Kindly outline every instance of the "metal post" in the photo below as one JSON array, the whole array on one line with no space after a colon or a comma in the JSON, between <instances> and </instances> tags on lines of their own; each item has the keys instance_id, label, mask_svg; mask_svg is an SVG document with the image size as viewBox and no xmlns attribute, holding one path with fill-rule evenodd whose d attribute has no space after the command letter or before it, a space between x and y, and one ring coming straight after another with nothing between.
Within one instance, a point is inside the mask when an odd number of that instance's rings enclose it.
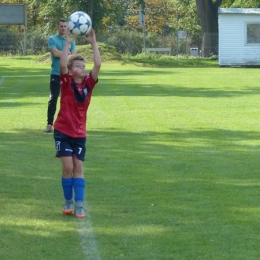
<instances>
[{"instance_id":1,"label":"metal post","mask_svg":"<svg viewBox=\"0 0 260 260\"><path fill-rule=\"evenodd\" d=\"M142 24L143 28L143 38L144 52L146 52L145 32L145 18L144 11L143 9L139 9L139 21L141 26Z\"/></svg>"},{"instance_id":2,"label":"metal post","mask_svg":"<svg viewBox=\"0 0 260 260\"><path fill-rule=\"evenodd\" d=\"M177 30L176 37L176 55L178 58L179 50L179 33Z\"/></svg>"},{"instance_id":3,"label":"metal post","mask_svg":"<svg viewBox=\"0 0 260 260\"><path fill-rule=\"evenodd\" d=\"M179 37L178 32L179 28L178 23L178 7L176 7L176 21L177 31L176 35L177 39L176 48L176 53L178 59L179 47Z\"/></svg>"},{"instance_id":4,"label":"metal post","mask_svg":"<svg viewBox=\"0 0 260 260\"><path fill-rule=\"evenodd\" d=\"M145 25L143 25L143 38L144 50L145 54L146 52L146 41L145 36L146 38L145 33Z\"/></svg>"},{"instance_id":5,"label":"metal post","mask_svg":"<svg viewBox=\"0 0 260 260\"><path fill-rule=\"evenodd\" d=\"M128 58L128 60L130 56L130 52L131 40L131 31L129 26L128 31L128 49L127 47Z\"/></svg>"},{"instance_id":6,"label":"metal post","mask_svg":"<svg viewBox=\"0 0 260 260\"><path fill-rule=\"evenodd\" d=\"M27 53L27 4L24 4L24 42L23 55L25 56Z\"/></svg>"},{"instance_id":7,"label":"metal post","mask_svg":"<svg viewBox=\"0 0 260 260\"><path fill-rule=\"evenodd\" d=\"M186 42L186 55L188 55L188 33L187 31Z\"/></svg>"}]
</instances>

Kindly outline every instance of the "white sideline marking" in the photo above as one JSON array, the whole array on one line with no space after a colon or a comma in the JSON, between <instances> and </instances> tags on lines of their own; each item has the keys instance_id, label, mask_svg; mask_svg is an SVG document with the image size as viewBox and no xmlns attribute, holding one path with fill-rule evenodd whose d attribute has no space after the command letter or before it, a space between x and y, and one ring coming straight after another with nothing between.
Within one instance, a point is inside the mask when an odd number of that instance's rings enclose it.
<instances>
[{"instance_id":1,"label":"white sideline marking","mask_svg":"<svg viewBox=\"0 0 260 260\"><path fill-rule=\"evenodd\" d=\"M1 77L0 80L0 87L2 85L5 79L5 77Z\"/></svg>"},{"instance_id":2,"label":"white sideline marking","mask_svg":"<svg viewBox=\"0 0 260 260\"><path fill-rule=\"evenodd\" d=\"M87 260L101 260L99 253L98 247L96 241L95 234L92 227L90 213L89 215L87 202L85 201L86 217L85 219L79 219L78 222L78 231L81 238L81 244L84 254L85 255Z\"/></svg>"}]
</instances>

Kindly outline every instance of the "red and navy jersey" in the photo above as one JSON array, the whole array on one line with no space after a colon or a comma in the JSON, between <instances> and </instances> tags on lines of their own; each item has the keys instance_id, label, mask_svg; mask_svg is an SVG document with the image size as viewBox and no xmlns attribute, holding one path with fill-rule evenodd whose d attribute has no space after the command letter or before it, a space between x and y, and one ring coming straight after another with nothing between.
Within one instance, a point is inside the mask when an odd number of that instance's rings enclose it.
<instances>
[{"instance_id":1,"label":"red and navy jersey","mask_svg":"<svg viewBox=\"0 0 260 260\"><path fill-rule=\"evenodd\" d=\"M89 106L91 100L92 92L97 81L93 79L90 72L90 74L86 76L81 84L76 84L68 74L60 76L60 84L61 92L60 105L60 109L56 120L54 124L54 128L59 131L71 137L77 138L86 137L86 130L87 110Z\"/></svg>"}]
</instances>

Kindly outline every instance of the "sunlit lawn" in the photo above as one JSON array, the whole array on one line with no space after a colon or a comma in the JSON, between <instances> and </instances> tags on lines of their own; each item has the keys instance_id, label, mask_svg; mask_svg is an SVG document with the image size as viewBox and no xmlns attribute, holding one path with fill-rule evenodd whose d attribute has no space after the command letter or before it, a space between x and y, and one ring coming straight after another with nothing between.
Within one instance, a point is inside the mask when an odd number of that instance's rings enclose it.
<instances>
[{"instance_id":1,"label":"sunlit lawn","mask_svg":"<svg viewBox=\"0 0 260 260\"><path fill-rule=\"evenodd\" d=\"M56 159L52 135L43 132L45 126L49 83L49 63L33 63L33 57L25 59L11 58L0 59L0 170L0 203L0 240L1 244L0 259L102 259L106 260L127 259L164 260L168 259L185 260L260 259L259 241L260 189L259 167L260 123L259 117L260 111L259 69L204 67L157 67L119 62L104 63L88 114L88 136L85 169L87 184L87 204L89 219L80 222L72 216L62 216L61 209L63 200L60 185L60 161Z\"/></svg>"}]
</instances>

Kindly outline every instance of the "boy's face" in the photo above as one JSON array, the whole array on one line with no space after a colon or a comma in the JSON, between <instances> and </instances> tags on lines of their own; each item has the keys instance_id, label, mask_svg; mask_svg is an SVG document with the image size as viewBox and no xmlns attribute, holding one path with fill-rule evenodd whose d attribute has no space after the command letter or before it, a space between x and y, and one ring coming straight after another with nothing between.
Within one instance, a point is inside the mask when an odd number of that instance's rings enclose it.
<instances>
[{"instance_id":1,"label":"boy's face","mask_svg":"<svg viewBox=\"0 0 260 260\"><path fill-rule=\"evenodd\" d=\"M78 78L85 77L87 73L87 70L86 70L84 61L79 60L75 60L73 63L72 67L70 71L70 75L74 78L76 77Z\"/></svg>"}]
</instances>

